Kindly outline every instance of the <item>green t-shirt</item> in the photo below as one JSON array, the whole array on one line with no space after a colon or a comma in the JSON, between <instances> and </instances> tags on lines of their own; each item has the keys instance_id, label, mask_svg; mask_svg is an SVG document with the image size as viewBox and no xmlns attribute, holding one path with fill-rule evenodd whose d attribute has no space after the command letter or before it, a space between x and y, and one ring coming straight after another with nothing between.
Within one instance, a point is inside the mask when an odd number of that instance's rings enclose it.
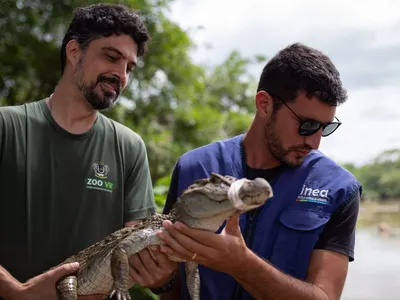
<instances>
[{"instance_id":1,"label":"green t-shirt","mask_svg":"<svg viewBox=\"0 0 400 300\"><path fill-rule=\"evenodd\" d=\"M145 145L140 136L124 126L106 117L100 113L93 127L86 133L75 136L56 124L44 100L13 107L0 107L0 264L20 281L24 281L57 264L69 256L101 239L115 230L122 228L125 222L144 218L155 212L155 205Z\"/></svg>"}]
</instances>

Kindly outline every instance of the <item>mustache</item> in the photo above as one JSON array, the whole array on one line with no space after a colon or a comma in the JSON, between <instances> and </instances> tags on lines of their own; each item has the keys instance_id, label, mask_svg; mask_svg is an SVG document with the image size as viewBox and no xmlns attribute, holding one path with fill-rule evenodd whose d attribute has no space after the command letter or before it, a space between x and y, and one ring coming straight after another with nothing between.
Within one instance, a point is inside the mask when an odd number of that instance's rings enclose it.
<instances>
[{"instance_id":1,"label":"mustache","mask_svg":"<svg viewBox=\"0 0 400 300\"><path fill-rule=\"evenodd\" d=\"M120 79L116 76L109 77L104 75L99 75L97 79L97 84L101 82L104 82L112 84L116 84L117 86L117 91L119 94L122 88L122 85Z\"/></svg>"}]
</instances>

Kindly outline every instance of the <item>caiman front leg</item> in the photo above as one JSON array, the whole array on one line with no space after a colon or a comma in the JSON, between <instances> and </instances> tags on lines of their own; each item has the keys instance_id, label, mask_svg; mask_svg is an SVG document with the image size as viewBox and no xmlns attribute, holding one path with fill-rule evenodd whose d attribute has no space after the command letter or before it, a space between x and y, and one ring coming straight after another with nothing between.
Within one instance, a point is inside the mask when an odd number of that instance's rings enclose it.
<instances>
[{"instance_id":1,"label":"caiman front leg","mask_svg":"<svg viewBox=\"0 0 400 300\"><path fill-rule=\"evenodd\" d=\"M58 296L59 300L77 300L77 277L72 275L69 275L58 281L56 287L58 294Z\"/></svg>"},{"instance_id":2,"label":"caiman front leg","mask_svg":"<svg viewBox=\"0 0 400 300\"><path fill-rule=\"evenodd\" d=\"M186 283L190 296L192 300L200 300L200 277L198 268L198 264L195 262L186 262L185 264L186 278Z\"/></svg>"},{"instance_id":3,"label":"caiman front leg","mask_svg":"<svg viewBox=\"0 0 400 300\"><path fill-rule=\"evenodd\" d=\"M128 300L132 300L129 294L129 277L130 279L129 270L129 266L128 257L126 251L121 247L117 247L113 251L111 255L110 268L111 266L111 274L113 278L113 289L108 299ZM114 294L116 296L113 298Z\"/></svg>"}]
</instances>

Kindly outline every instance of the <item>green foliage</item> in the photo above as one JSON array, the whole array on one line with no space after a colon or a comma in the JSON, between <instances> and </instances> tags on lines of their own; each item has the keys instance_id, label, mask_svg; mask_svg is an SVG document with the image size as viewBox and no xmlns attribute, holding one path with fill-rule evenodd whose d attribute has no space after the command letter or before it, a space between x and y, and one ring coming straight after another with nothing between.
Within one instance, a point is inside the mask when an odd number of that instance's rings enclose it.
<instances>
[{"instance_id":1,"label":"green foliage","mask_svg":"<svg viewBox=\"0 0 400 300\"><path fill-rule=\"evenodd\" d=\"M259 55L251 59L242 57L238 52L234 51L219 65L212 68L193 63L189 53L195 46L188 33L166 17L165 12L169 9L170 0L112 0L107 2L122 3L139 10L152 37L147 55L139 59L137 67L131 76L128 88L124 90L119 102L104 114L131 128L142 136L146 144L158 210L162 210L170 182L170 175L177 158L186 151L218 139L241 133L248 128L254 109L255 80L246 71L251 64L257 64L264 61L265 57ZM71 19L75 7L99 2L92 0L1 0L0 19L0 105L17 105L42 99L50 95L57 84L61 74L59 49L66 29ZM134 286L131 291L133 299L158 299L149 290Z\"/></svg>"},{"instance_id":2,"label":"green foliage","mask_svg":"<svg viewBox=\"0 0 400 300\"><path fill-rule=\"evenodd\" d=\"M344 164L342 165L355 175L364 186L363 198L384 200L389 199L400 198L400 149L393 149L391 150L387 150L378 155L373 161L358 168L351 164Z\"/></svg>"},{"instance_id":3,"label":"green foliage","mask_svg":"<svg viewBox=\"0 0 400 300\"><path fill-rule=\"evenodd\" d=\"M159 298L160 297L154 294L148 289L141 288L140 286L136 285L129 290L132 299L137 300L158 300Z\"/></svg>"},{"instance_id":4,"label":"green foliage","mask_svg":"<svg viewBox=\"0 0 400 300\"><path fill-rule=\"evenodd\" d=\"M171 179L171 175L169 175L164 177L160 178L155 182L153 190L154 190L154 194L156 203L157 204L158 212L162 212L167 195Z\"/></svg>"}]
</instances>

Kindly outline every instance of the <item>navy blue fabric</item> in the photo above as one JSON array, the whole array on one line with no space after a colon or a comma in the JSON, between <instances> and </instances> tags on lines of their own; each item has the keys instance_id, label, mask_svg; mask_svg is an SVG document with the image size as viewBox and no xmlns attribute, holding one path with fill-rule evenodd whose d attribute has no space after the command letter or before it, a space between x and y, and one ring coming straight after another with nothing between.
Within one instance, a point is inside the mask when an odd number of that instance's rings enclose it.
<instances>
[{"instance_id":1,"label":"navy blue fabric","mask_svg":"<svg viewBox=\"0 0 400 300\"><path fill-rule=\"evenodd\" d=\"M347 201L351 200L356 192L361 192L361 185L352 174L338 165L319 151L315 150L308 155L299 167L285 169L274 184L274 196L258 209L257 218L252 221L255 226L253 239L249 246L256 254L268 260L271 264L288 274L300 279L305 279L310 256L319 236L334 210ZM190 151L179 158L176 171L179 176L177 193L178 197L194 180L209 177L212 172L224 175L231 175L239 178L246 177L244 159L241 152L241 142L243 135L210 144ZM214 271L199 265L201 280L201 299L232 299L237 284L232 277L226 274ZM185 283L184 265L181 265L182 283L182 299L190 299ZM244 213L240 218L240 227L244 234L248 217ZM240 299L253 299L244 290ZM246 272L252 270L242 270Z\"/></svg>"}]
</instances>

